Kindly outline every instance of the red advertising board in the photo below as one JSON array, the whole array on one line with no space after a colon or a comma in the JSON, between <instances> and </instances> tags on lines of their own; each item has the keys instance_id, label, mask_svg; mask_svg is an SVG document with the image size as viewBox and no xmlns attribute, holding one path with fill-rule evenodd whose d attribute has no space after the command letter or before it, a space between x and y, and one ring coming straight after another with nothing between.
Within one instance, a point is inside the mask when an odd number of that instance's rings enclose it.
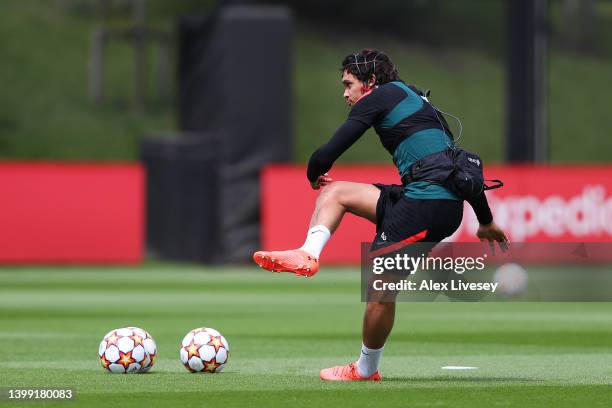
<instances>
[{"instance_id":1,"label":"red advertising board","mask_svg":"<svg viewBox=\"0 0 612 408\"><path fill-rule=\"evenodd\" d=\"M501 179L506 183L502 189L486 192L496 221L508 234L513 242L593 242L612 241L612 166L487 166L485 173L486 178ZM269 166L262 172L262 241L264 249L285 249L297 247L302 245L318 192L312 190L305 177L306 169L302 166ZM323 253L322 258L326 263L353 264L359 262L359 243L372 241L375 231L374 224L348 213ZM335 166L330 173L333 179L369 183L400 183L394 166ZM475 234L478 224L471 208L466 204L463 222L458 231L447 240L459 242L477 241Z\"/></svg>"},{"instance_id":2,"label":"red advertising board","mask_svg":"<svg viewBox=\"0 0 612 408\"><path fill-rule=\"evenodd\" d=\"M136 263L142 259L144 240L144 172L138 164L28 163L5 162L0 164L0 263Z\"/></svg>"}]
</instances>

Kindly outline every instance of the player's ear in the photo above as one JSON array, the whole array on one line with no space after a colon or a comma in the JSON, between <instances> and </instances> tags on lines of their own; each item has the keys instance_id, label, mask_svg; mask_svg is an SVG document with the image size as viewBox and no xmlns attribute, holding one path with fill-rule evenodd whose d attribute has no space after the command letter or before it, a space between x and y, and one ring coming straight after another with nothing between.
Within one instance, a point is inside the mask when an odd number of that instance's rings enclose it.
<instances>
[{"instance_id":1,"label":"player's ear","mask_svg":"<svg viewBox=\"0 0 612 408\"><path fill-rule=\"evenodd\" d=\"M370 79L363 79L365 80L361 83L363 84L361 90L362 94L363 94L370 91L372 88L371 83L372 85L372 78L368 78Z\"/></svg>"},{"instance_id":2,"label":"player's ear","mask_svg":"<svg viewBox=\"0 0 612 408\"><path fill-rule=\"evenodd\" d=\"M373 89L376 83L376 77L377 76L373 75L366 81L364 81L364 87L366 91Z\"/></svg>"}]
</instances>

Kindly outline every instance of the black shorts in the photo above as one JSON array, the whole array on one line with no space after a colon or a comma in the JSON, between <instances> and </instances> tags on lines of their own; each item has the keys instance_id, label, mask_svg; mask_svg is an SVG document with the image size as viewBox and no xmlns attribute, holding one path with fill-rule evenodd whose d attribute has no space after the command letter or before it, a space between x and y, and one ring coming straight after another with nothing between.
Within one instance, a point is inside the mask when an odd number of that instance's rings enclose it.
<instances>
[{"instance_id":1,"label":"black shorts","mask_svg":"<svg viewBox=\"0 0 612 408\"><path fill-rule=\"evenodd\" d=\"M376 210L376 236L372 244L372 250L378 249L393 243L402 242L418 242L437 243L454 233L460 225L463 215L463 201L443 199L414 199L406 197L403 192L403 186L397 185L373 184L381 190Z\"/></svg>"}]
</instances>

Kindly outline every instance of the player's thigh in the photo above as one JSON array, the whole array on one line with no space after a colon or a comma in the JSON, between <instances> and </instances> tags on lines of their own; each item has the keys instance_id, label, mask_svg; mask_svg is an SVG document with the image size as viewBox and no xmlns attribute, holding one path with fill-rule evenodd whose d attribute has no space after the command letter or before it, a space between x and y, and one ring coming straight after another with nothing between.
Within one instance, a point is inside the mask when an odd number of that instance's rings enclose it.
<instances>
[{"instance_id":1,"label":"player's thigh","mask_svg":"<svg viewBox=\"0 0 612 408\"><path fill-rule=\"evenodd\" d=\"M347 211L354 214L367 219L374 223L376 222L376 209L380 193L378 188L371 184L342 181L336 181L325 187L323 193L333 196L333 199L340 203Z\"/></svg>"}]
</instances>

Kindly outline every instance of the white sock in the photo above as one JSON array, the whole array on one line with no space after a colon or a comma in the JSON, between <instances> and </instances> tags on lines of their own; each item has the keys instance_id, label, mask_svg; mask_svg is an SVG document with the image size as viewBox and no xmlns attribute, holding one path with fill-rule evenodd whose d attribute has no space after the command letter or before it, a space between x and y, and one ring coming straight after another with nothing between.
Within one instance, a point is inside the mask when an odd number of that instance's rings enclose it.
<instances>
[{"instance_id":1,"label":"white sock","mask_svg":"<svg viewBox=\"0 0 612 408\"><path fill-rule=\"evenodd\" d=\"M329 229L323 225L316 225L308 230L307 236L306 240L301 249L305 251L314 257L318 259L322 250L331 236Z\"/></svg>"},{"instance_id":2,"label":"white sock","mask_svg":"<svg viewBox=\"0 0 612 408\"><path fill-rule=\"evenodd\" d=\"M384 347L377 349L371 349L362 344L360 356L357 362L357 369L359 374L363 377L369 377L374 374L378 370L380 365L380 361Z\"/></svg>"}]
</instances>

